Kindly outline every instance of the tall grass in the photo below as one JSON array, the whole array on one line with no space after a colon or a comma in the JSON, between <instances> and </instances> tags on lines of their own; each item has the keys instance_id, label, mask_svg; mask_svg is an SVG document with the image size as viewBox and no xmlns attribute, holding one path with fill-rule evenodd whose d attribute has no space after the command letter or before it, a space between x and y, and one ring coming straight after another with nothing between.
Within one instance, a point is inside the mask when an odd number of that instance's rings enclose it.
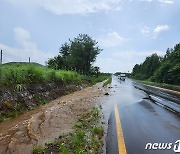
<instances>
[{"instance_id":1,"label":"tall grass","mask_svg":"<svg viewBox=\"0 0 180 154\"><path fill-rule=\"evenodd\" d=\"M70 71L58 70L53 70L42 66L38 66L30 64L29 65L19 64L13 64L11 65L1 65L0 68L0 85L5 85L5 86L21 84L43 83L59 82L63 83L74 82L78 82L82 80L80 75L78 73Z\"/></svg>"},{"instance_id":2,"label":"tall grass","mask_svg":"<svg viewBox=\"0 0 180 154\"><path fill-rule=\"evenodd\" d=\"M108 86L106 85L111 84L112 80L112 76L110 76L107 81L103 84L103 87Z\"/></svg>"},{"instance_id":3,"label":"tall grass","mask_svg":"<svg viewBox=\"0 0 180 154\"><path fill-rule=\"evenodd\" d=\"M83 81L87 82L91 84L95 84L99 82L103 81L109 78L109 76L105 75L101 75L97 77L95 76L82 76L76 72L63 70L55 70L39 65L33 64L13 63L12 64L8 64L0 65L0 87L5 86L9 86L25 84L42 83L50 83L57 82L65 84L71 83L75 83Z\"/></svg>"},{"instance_id":4,"label":"tall grass","mask_svg":"<svg viewBox=\"0 0 180 154\"><path fill-rule=\"evenodd\" d=\"M82 78L83 80L88 82L92 84L97 84L95 83L101 82L107 79L108 79L109 76L103 75L101 75L97 77L95 76L82 76Z\"/></svg>"}]
</instances>

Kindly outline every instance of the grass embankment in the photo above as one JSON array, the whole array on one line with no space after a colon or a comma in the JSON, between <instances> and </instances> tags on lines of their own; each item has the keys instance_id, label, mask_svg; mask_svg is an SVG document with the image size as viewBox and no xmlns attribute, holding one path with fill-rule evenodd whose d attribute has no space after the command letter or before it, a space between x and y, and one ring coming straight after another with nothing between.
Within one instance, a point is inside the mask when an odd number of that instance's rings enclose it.
<instances>
[{"instance_id":1,"label":"grass embankment","mask_svg":"<svg viewBox=\"0 0 180 154\"><path fill-rule=\"evenodd\" d=\"M75 124L73 128L74 129L73 133L69 133L65 135L59 136L55 141L46 143L45 147L39 146L35 146L33 150L33 154L43 154L57 152L55 153L70 154L78 154L91 153L93 154L100 153L101 148L103 144L102 139L104 132L103 128L100 124L100 120L101 116L98 108L93 108L89 113L82 115L79 119Z\"/></svg>"},{"instance_id":2,"label":"grass embankment","mask_svg":"<svg viewBox=\"0 0 180 154\"><path fill-rule=\"evenodd\" d=\"M155 86L168 89L173 90L180 91L180 86L178 85L174 85L163 83L159 83L153 82L146 80L135 80L137 81L144 84Z\"/></svg>"},{"instance_id":3,"label":"grass embankment","mask_svg":"<svg viewBox=\"0 0 180 154\"><path fill-rule=\"evenodd\" d=\"M103 85L103 87L104 87L111 83L112 81L112 77L111 75Z\"/></svg>"},{"instance_id":4,"label":"grass embankment","mask_svg":"<svg viewBox=\"0 0 180 154\"><path fill-rule=\"evenodd\" d=\"M32 84L57 83L61 83L62 85L73 84L77 84L86 83L95 84L104 80L108 78L108 76L102 76L102 75L98 77L92 76L83 76L77 73L77 72L61 70L55 70L39 65L35 64L21 63L12 63L10 64L1 65L0 68L0 88L8 87L9 88L13 90L13 92L22 92L24 91L26 86L30 86ZM35 108L35 106L28 106L26 107L23 102L9 102L5 100L6 101L2 102L5 107L5 110L8 112L2 113L4 114L0 116L0 122L2 122L10 119L16 116L29 110L31 110ZM50 101L43 98L39 98L37 102L36 101L36 106L43 105L49 102Z\"/></svg>"},{"instance_id":5,"label":"grass embankment","mask_svg":"<svg viewBox=\"0 0 180 154\"><path fill-rule=\"evenodd\" d=\"M95 76L82 76L82 79L87 82L93 85L99 82L101 82L109 78L109 76L105 75L101 75L97 77Z\"/></svg>"},{"instance_id":6,"label":"grass embankment","mask_svg":"<svg viewBox=\"0 0 180 154\"><path fill-rule=\"evenodd\" d=\"M109 76L101 75L97 77L93 76L83 76L77 73L77 72L62 70L55 70L45 67L35 64L11 63L13 64L9 64L1 65L0 68L0 87L7 86L15 86L21 84L28 84L44 83L48 83L59 82L63 84L72 83L83 82L83 81L87 82L91 84L95 84L98 82L104 81Z\"/></svg>"},{"instance_id":7,"label":"grass embankment","mask_svg":"<svg viewBox=\"0 0 180 154\"><path fill-rule=\"evenodd\" d=\"M79 82L83 79L81 77L78 73L70 71L58 70L53 70L46 67L34 65L32 64L17 64L6 65L2 65L0 68L1 69L0 76L1 74L0 86L10 86L20 84L28 84L41 83L45 83L60 82L66 84L64 83L73 82Z\"/></svg>"}]
</instances>

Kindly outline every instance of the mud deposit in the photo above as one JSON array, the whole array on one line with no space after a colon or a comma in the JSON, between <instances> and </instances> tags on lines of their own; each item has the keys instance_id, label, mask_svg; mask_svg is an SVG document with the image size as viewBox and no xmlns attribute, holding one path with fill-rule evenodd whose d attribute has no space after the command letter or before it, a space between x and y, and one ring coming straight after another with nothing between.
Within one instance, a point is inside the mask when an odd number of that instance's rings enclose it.
<instances>
[{"instance_id":1,"label":"mud deposit","mask_svg":"<svg viewBox=\"0 0 180 154\"><path fill-rule=\"evenodd\" d=\"M51 100L53 100L59 97L72 92L82 89L83 87L87 87L87 85L83 84L71 84L65 85L58 83L50 83L48 84L33 84L28 86L24 86L22 85L18 87L19 89L12 87L5 89L0 88L0 116L11 117L12 113L16 112L20 112L28 110L30 110L40 104L45 103ZM0 121L2 120L1 118Z\"/></svg>"},{"instance_id":2,"label":"mud deposit","mask_svg":"<svg viewBox=\"0 0 180 154\"><path fill-rule=\"evenodd\" d=\"M0 153L3 154L29 154L32 152L33 146L37 144L40 145L44 145L46 142L51 141L58 137L60 135L72 131L72 127L74 123L80 115L85 113L91 109L95 104L98 100L98 98L104 94L103 90L101 88L103 83L100 83L92 87L89 87L73 93L69 95L64 96L53 101L48 104L39 107L15 118L6 122L0 124Z\"/></svg>"}]
</instances>

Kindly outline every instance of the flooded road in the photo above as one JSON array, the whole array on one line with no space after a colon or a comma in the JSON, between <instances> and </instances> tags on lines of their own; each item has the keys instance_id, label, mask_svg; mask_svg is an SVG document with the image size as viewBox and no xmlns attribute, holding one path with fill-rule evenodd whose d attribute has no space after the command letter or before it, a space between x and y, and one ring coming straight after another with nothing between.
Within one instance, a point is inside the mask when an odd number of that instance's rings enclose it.
<instances>
[{"instance_id":1,"label":"flooded road","mask_svg":"<svg viewBox=\"0 0 180 154\"><path fill-rule=\"evenodd\" d=\"M114 154L118 153L118 141L117 132L114 109L114 104L117 104L119 113L120 121L123 133L126 149L128 154L142 154L146 153L157 154L171 154L175 153L173 149L177 140L180 140L180 116L176 113L167 109L162 105L165 104L170 108L173 108L179 110L180 106L177 102L173 102L162 97L158 96L158 100L152 100L147 93L142 90L135 88L132 80L127 79L125 82L119 80L115 77L113 77L112 87L111 92L111 96L106 101L103 106L104 111L106 119L108 119L108 128L106 142L106 154ZM169 150L165 148L160 150L158 149L145 149L147 143L172 143L172 147ZM157 96L151 93L150 95L157 98ZM176 98L178 97L171 96L167 94L169 97ZM163 104L159 104L158 103L159 101ZM160 90L159 93L163 93Z\"/></svg>"},{"instance_id":2,"label":"flooded road","mask_svg":"<svg viewBox=\"0 0 180 154\"><path fill-rule=\"evenodd\" d=\"M26 113L6 122L0 124L0 154L28 154L32 153L33 145L39 144L37 145L43 145L47 142L52 141L56 138L65 133L72 131L72 127L77 120L79 116L83 114L88 112L96 103L100 96L104 94L103 90L101 88L103 83L100 83L94 86L86 88L82 90L55 100L50 103L45 105Z\"/></svg>"}]
</instances>

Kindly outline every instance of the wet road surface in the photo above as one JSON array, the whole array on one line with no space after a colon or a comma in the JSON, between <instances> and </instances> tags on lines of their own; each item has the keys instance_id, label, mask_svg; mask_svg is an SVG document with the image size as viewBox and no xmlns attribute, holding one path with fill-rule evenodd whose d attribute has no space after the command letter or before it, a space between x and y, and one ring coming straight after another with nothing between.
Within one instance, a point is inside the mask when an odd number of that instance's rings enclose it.
<instances>
[{"instance_id":1,"label":"wet road surface","mask_svg":"<svg viewBox=\"0 0 180 154\"><path fill-rule=\"evenodd\" d=\"M126 149L127 153L132 154L142 154L146 153L159 154L171 154L175 153L173 150L175 141L180 140L180 117L177 113L167 109L162 105L153 100L149 99L149 96L145 92L134 87L133 82L128 79L124 82L119 80L115 77L113 77L111 92L111 96L106 100L103 106L103 111L105 114L105 118L108 119L108 127L106 141L106 154L114 154L118 153L117 131L116 126L115 116L114 109L114 105L116 102L118 109L119 113L120 121L122 128ZM171 148L162 150L154 149L144 149L147 143L168 143L172 143ZM178 102L173 102L165 99L158 96L158 101L161 101L161 103L170 103L172 107L174 106L178 111L180 108ZM151 95L157 98L157 96L154 96L151 92ZM178 145L174 148L177 149ZM170 94L166 94L170 97ZM171 97L179 99L173 96ZM155 148L158 146L155 144ZM161 93L161 91L158 92Z\"/></svg>"}]
</instances>

